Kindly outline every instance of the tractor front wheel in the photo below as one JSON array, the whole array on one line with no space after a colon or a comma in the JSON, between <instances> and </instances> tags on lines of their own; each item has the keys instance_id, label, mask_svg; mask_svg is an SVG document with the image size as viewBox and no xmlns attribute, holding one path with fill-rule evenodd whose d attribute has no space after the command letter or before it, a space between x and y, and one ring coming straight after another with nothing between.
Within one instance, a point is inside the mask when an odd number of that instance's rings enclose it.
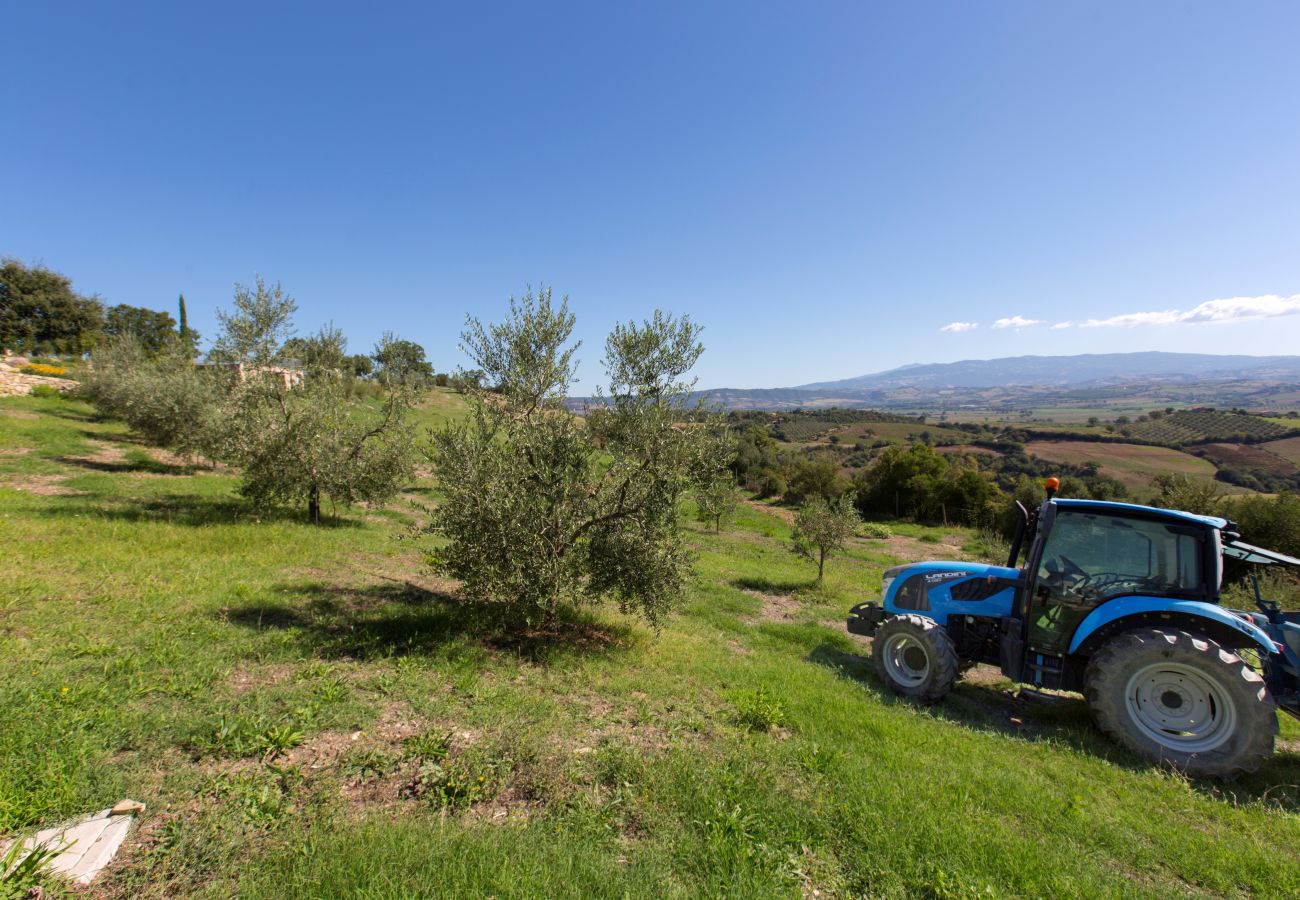
<instances>
[{"instance_id":1,"label":"tractor front wheel","mask_svg":"<svg viewBox=\"0 0 1300 900\"><path fill-rule=\"evenodd\" d=\"M945 630L931 619L914 614L889 617L878 629L873 639L872 655L876 670L883 682L896 693L927 702L937 701L949 692L958 672L958 659L952 640Z\"/></svg>"},{"instance_id":2,"label":"tractor front wheel","mask_svg":"<svg viewBox=\"0 0 1300 900\"><path fill-rule=\"evenodd\" d=\"M1278 728L1276 712L1262 677L1241 658L1206 637L1178 630L1144 629L1121 634L1104 645L1090 660L1085 677L1085 695L1100 728L1124 746L1153 760L1168 763L1190 775L1228 777L1256 770L1272 752Z\"/></svg>"}]
</instances>

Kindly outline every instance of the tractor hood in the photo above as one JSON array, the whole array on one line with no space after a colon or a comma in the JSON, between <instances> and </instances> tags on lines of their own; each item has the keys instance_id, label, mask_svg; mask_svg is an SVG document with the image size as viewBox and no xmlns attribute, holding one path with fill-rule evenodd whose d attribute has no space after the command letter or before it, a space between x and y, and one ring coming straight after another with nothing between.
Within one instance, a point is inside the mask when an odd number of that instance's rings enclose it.
<instances>
[{"instance_id":1,"label":"tractor hood","mask_svg":"<svg viewBox=\"0 0 1300 900\"><path fill-rule=\"evenodd\" d=\"M893 567L885 572L882 581L882 608L890 614L923 613L943 625L950 614L998 617L1009 615L1013 605L1020 572L1016 569L984 563L956 561L929 561Z\"/></svg>"},{"instance_id":2,"label":"tractor hood","mask_svg":"<svg viewBox=\"0 0 1300 900\"><path fill-rule=\"evenodd\" d=\"M916 563L906 564L887 569L883 574L887 580L917 574L924 574L926 583L937 584L950 580L974 577L993 577L999 579L1017 579L1019 575L1018 569L984 563L964 561L928 561Z\"/></svg>"}]
</instances>

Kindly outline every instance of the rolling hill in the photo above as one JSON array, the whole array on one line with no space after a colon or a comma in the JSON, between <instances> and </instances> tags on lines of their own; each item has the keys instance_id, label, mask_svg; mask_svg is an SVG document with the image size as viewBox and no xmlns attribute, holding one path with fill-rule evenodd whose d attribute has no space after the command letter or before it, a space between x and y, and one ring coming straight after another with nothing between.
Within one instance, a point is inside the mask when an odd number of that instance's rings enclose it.
<instances>
[{"instance_id":1,"label":"rolling hill","mask_svg":"<svg viewBox=\"0 0 1300 900\"><path fill-rule=\"evenodd\" d=\"M963 415L1032 415L1034 410L1052 410L1048 418L1082 421L1095 414L1142 412L1152 408L1202 406L1272 410L1293 409L1300 394L1300 356L1250 356L1151 352L1056 356L1031 356L917 365L835 381L816 382L789 388L761 389L718 388L697 393L700 398L732 410L773 410L841 408L870 408L917 412L944 410Z\"/></svg>"}]
</instances>

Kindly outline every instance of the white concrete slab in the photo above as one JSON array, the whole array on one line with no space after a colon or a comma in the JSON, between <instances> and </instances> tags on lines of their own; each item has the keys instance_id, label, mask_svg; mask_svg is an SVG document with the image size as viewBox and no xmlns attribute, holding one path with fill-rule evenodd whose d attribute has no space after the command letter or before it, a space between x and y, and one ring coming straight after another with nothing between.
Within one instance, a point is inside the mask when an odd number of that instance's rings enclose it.
<instances>
[{"instance_id":1,"label":"white concrete slab","mask_svg":"<svg viewBox=\"0 0 1300 900\"><path fill-rule=\"evenodd\" d=\"M70 877L82 884L87 884L112 860L128 833L132 820L130 816L113 816L107 823L94 842L85 848L80 858L68 873Z\"/></svg>"},{"instance_id":2,"label":"white concrete slab","mask_svg":"<svg viewBox=\"0 0 1300 900\"><path fill-rule=\"evenodd\" d=\"M113 858L128 834L135 812L143 810L143 805L124 800L114 808L102 810L41 831L23 841L24 847L29 851L39 846L58 851L56 855L48 864L49 871L83 884L88 884ZM128 808L132 811L126 814L114 814L113 809ZM7 849L7 844L0 848L0 853Z\"/></svg>"}]
</instances>

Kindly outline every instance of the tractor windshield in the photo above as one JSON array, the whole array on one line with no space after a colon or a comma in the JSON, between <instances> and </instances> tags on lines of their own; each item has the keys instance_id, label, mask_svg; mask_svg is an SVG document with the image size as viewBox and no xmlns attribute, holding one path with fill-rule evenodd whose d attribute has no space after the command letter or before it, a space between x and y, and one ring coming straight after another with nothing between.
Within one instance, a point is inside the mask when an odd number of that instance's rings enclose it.
<instances>
[{"instance_id":1,"label":"tractor windshield","mask_svg":"<svg viewBox=\"0 0 1300 900\"><path fill-rule=\"evenodd\" d=\"M1040 557L1031 616L1031 645L1042 651L1060 652L1088 612L1112 597L1131 594L1203 596L1204 529L1156 520L1121 516L1108 512L1062 509L1056 515Z\"/></svg>"}]
</instances>

